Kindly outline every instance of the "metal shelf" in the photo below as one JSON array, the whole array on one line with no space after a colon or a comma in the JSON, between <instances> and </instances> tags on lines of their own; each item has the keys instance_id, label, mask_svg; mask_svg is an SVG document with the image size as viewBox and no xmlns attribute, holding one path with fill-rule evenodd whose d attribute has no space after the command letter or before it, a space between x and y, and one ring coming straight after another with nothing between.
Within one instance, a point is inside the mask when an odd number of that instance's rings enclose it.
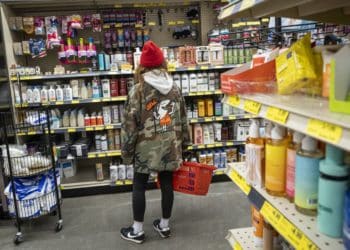
<instances>
[{"instance_id":1,"label":"metal shelf","mask_svg":"<svg viewBox=\"0 0 350 250\"><path fill-rule=\"evenodd\" d=\"M223 94L221 90L217 90L213 91L200 91L196 92L182 93L182 95L186 97L187 96L198 96L213 95L219 95Z\"/></svg>"},{"instance_id":2,"label":"metal shelf","mask_svg":"<svg viewBox=\"0 0 350 250\"><path fill-rule=\"evenodd\" d=\"M112 151L98 152L89 152L87 156L88 157L82 157L85 158L90 158L88 159L95 158L101 158L117 156L121 156L121 151L119 150L110 150Z\"/></svg>"},{"instance_id":3,"label":"metal shelf","mask_svg":"<svg viewBox=\"0 0 350 250\"><path fill-rule=\"evenodd\" d=\"M259 187L253 187L248 184L245 179L247 169L245 163L233 163L228 165L226 173L237 186L247 195L249 199L261 213L268 222L296 249L330 249L334 250L339 249L344 249L343 243L341 239L333 238L323 235L317 231L316 218L315 216L307 216L296 211L294 204L282 197L277 197L269 195L265 190Z\"/></svg>"},{"instance_id":4,"label":"metal shelf","mask_svg":"<svg viewBox=\"0 0 350 250\"><path fill-rule=\"evenodd\" d=\"M189 118L189 123L200 123L211 122L228 121L242 119L248 119L253 118L256 116L249 114L236 114L238 115L220 116L205 117L195 118Z\"/></svg>"},{"instance_id":5,"label":"metal shelf","mask_svg":"<svg viewBox=\"0 0 350 250\"><path fill-rule=\"evenodd\" d=\"M226 147L232 146L245 145L245 141L230 141L228 142L217 142L210 144L204 144L192 145L187 147L187 150L207 149L211 148Z\"/></svg>"},{"instance_id":6,"label":"metal shelf","mask_svg":"<svg viewBox=\"0 0 350 250\"><path fill-rule=\"evenodd\" d=\"M168 69L169 72L175 72L192 71L206 70L223 69L230 69L241 66L240 64L228 64L224 65L205 65L187 66L177 67L173 69Z\"/></svg>"},{"instance_id":7,"label":"metal shelf","mask_svg":"<svg viewBox=\"0 0 350 250\"><path fill-rule=\"evenodd\" d=\"M255 18L257 19L262 17L277 16L319 21L329 23L337 23L350 24L350 2L347 0L338 0L334 1L324 0L286 0L282 1L278 0L242 0L240 1L235 1L222 8L219 16L219 20L227 19L248 18Z\"/></svg>"},{"instance_id":8,"label":"metal shelf","mask_svg":"<svg viewBox=\"0 0 350 250\"><path fill-rule=\"evenodd\" d=\"M246 227L248 228L244 228L232 229L228 231L228 236L227 234L226 239L229 243L233 250L247 250L251 249L252 250L259 250L263 249L261 248L254 247L253 228L254 227Z\"/></svg>"},{"instance_id":9,"label":"metal shelf","mask_svg":"<svg viewBox=\"0 0 350 250\"><path fill-rule=\"evenodd\" d=\"M127 96L116 96L118 97L100 98L93 98L76 100L68 101L60 101L41 103L31 103L15 104L15 107L18 108L34 107L47 106L51 106L70 105L84 104L91 103L101 103L108 102L125 101L127 100Z\"/></svg>"},{"instance_id":10,"label":"metal shelf","mask_svg":"<svg viewBox=\"0 0 350 250\"><path fill-rule=\"evenodd\" d=\"M345 150L350 151L350 115L338 113L330 112L328 107L329 105L328 101L320 98L315 98L307 96L295 95L284 96L280 95L255 94L253 95L239 95L238 99L226 95L223 101L235 107L242 109L255 115L280 124L291 129L311 136L317 139L334 145ZM280 115L272 115L271 111L276 111L276 107Z\"/></svg>"}]
</instances>

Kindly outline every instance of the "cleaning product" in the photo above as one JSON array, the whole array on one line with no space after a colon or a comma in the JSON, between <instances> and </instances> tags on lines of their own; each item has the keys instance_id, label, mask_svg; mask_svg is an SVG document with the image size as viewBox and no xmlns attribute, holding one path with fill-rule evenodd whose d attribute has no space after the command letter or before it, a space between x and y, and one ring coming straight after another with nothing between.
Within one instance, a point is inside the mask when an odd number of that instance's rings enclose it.
<instances>
[{"instance_id":1,"label":"cleaning product","mask_svg":"<svg viewBox=\"0 0 350 250\"><path fill-rule=\"evenodd\" d=\"M320 162L320 176L318 186L318 206L317 225L320 232L332 237L342 237L343 223L344 215L343 217L344 199L345 193L349 186L349 167L344 164L344 151L332 145L328 144L326 146L326 158Z\"/></svg>"},{"instance_id":2,"label":"cleaning product","mask_svg":"<svg viewBox=\"0 0 350 250\"><path fill-rule=\"evenodd\" d=\"M141 54L143 52L141 52L139 47L137 47L136 50L133 55L134 59L133 62L134 60L134 69L135 69L139 66L140 62Z\"/></svg>"},{"instance_id":3,"label":"cleaning product","mask_svg":"<svg viewBox=\"0 0 350 250\"><path fill-rule=\"evenodd\" d=\"M295 163L296 153L299 149L301 145L301 142L304 136L304 135L298 132L294 132L293 134L292 141L288 146L287 151L286 168L286 197L289 201L294 202L295 182Z\"/></svg>"},{"instance_id":4,"label":"cleaning product","mask_svg":"<svg viewBox=\"0 0 350 250\"><path fill-rule=\"evenodd\" d=\"M40 103L41 101L41 96L40 91L38 87L39 86L35 86L33 90L33 96L32 94L33 98L32 99L33 103Z\"/></svg>"},{"instance_id":5,"label":"cleaning product","mask_svg":"<svg viewBox=\"0 0 350 250\"><path fill-rule=\"evenodd\" d=\"M317 147L317 141L309 136L303 137L301 148L297 152L296 156L295 169L295 203L296 209L302 213L309 215L315 215L317 211L318 195L319 166L320 161L324 155L319 151Z\"/></svg>"},{"instance_id":6,"label":"cleaning product","mask_svg":"<svg viewBox=\"0 0 350 250\"><path fill-rule=\"evenodd\" d=\"M265 163L264 146L264 138L261 138L260 133L260 125L259 120L255 119L251 119L251 124L249 128L249 137L247 138L247 142L245 146L246 157L247 177L247 181L252 185L256 185L260 187L264 187L264 167Z\"/></svg>"},{"instance_id":7,"label":"cleaning product","mask_svg":"<svg viewBox=\"0 0 350 250\"><path fill-rule=\"evenodd\" d=\"M48 91L46 86L43 86L41 90L41 94L40 92L41 98L41 103L49 102L48 101L49 97L48 96Z\"/></svg>"},{"instance_id":8,"label":"cleaning product","mask_svg":"<svg viewBox=\"0 0 350 250\"><path fill-rule=\"evenodd\" d=\"M48 89L48 93L49 101L51 102L55 102L56 100L56 92L54 88L53 89L53 85L51 85L49 91Z\"/></svg>"},{"instance_id":9,"label":"cleaning product","mask_svg":"<svg viewBox=\"0 0 350 250\"><path fill-rule=\"evenodd\" d=\"M189 76L189 82L190 88L190 92L197 92L197 77L195 73L191 73Z\"/></svg>"},{"instance_id":10,"label":"cleaning product","mask_svg":"<svg viewBox=\"0 0 350 250\"><path fill-rule=\"evenodd\" d=\"M254 246L257 247L262 247L263 245L263 235L264 223L264 219L260 212L253 206L251 206L251 216L253 228L254 240Z\"/></svg>"},{"instance_id":11,"label":"cleaning product","mask_svg":"<svg viewBox=\"0 0 350 250\"><path fill-rule=\"evenodd\" d=\"M287 140L286 142L284 128L277 125L271 130L271 139L267 139L266 143L265 160L265 184L266 190L269 194L277 196L282 196L285 191L285 182L286 162Z\"/></svg>"},{"instance_id":12,"label":"cleaning product","mask_svg":"<svg viewBox=\"0 0 350 250\"><path fill-rule=\"evenodd\" d=\"M101 84L102 82L102 93L104 98L109 98L111 96L110 93L110 80L108 79L102 79Z\"/></svg>"}]
</instances>

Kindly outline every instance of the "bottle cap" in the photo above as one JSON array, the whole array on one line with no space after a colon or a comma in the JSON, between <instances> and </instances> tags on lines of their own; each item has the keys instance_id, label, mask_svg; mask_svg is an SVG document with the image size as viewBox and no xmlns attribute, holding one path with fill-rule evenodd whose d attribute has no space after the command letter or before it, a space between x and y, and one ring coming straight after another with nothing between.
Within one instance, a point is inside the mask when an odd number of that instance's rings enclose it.
<instances>
[{"instance_id":1,"label":"bottle cap","mask_svg":"<svg viewBox=\"0 0 350 250\"><path fill-rule=\"evenodd\" d=\"M271 138L275 140L280 140L284 138L285 134L285 129L279 126L280 125L274 125L276 126L272 129L271 134Z\"/></svg>"},{"instance_id":2,"label":"bottle cap","mask_svg":"<svg viewBox=\"0 0 350 250\"><path fill-rule=\"evenodd\" d=\"M302 150L313 152L317 151L317 140L314 139L308 136L305 136L302 140L302 147L301 145Z\"/></svg>"},{"instance_id":3,"label":"bottle cap","mask_svg":"<svg viewBox=\"0 0 350 250\"><path fill-rule=\"evenodd\" d=\"M295 131L293 134L293 141L295 144L299 144L301 143L303 138L304 138L304 134L303 134L299 132Z\"/></svg>"},{"instance_id":4,"label":"bottle cap","mask_svg":"<svg viewBox=\"0 0 350 250\"><path fill-rule=\"evenodd\" d=\"M249 137L254 138L259 138L260 136L259 129L259 125L257 120L253 119L251 119L251 124L249 128Z\"/></svg>"},{"instance_id":5,"label":"bottle cap","mask_svg":"<svg viewBox=\"0 0 350 250\"><path fill-rule=\"evenodd\" d=\"M341 149L332 145L328 144L326 146L326 159L325 159L328 164L339 165L343 165L344 161L344 151Z\"/></svg>"},{"instance_id":6,"label":"bottle cap","mask_svg":"<svg viewBox=\"0 0 350 250\"><path fill-rule=\"evenodd\" d=\"M327 159L325 160L320 161L320 171L323 175L324 174L331 176L340 177L345 177L349 175L350 168L346 165L337 165L333 163L329 163L328 164Z\"/></svg>"}]
</instances>

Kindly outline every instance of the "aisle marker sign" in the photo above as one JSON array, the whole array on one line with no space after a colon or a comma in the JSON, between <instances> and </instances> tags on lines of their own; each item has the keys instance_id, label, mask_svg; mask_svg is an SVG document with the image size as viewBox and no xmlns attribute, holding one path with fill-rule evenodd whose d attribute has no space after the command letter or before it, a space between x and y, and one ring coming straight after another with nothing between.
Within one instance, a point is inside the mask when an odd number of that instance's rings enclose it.
<instances>
[{"instance_id":1,"label":"aisle marker sign","mask_svg":"<svg viewBox=\"0 0 350 250\"><path fill-rule=\"evenodd\" d=\"M229 175L230 178L235 182L237 186L239 186L242 191L247 195L248 195L251 189L251 186L247 183L243 177L238 174L235 170L232 170Z\"/></svg>"},{"instance_id":2,"label":"aisle marker sign","mask_svg":"<svg viewBox=\"0 0 350 250\"><path fill-rule=\"evenodd\" d=\"M240 97L236 95L232 96L229 96L227 100L227 103L232 106L235 107L239 107L240 103Z\"/></svg>"},{"instance_id":3,"label":"aisle marker sign","mask_svg":"<svg viewBox=\"0 0 350 250\"><path fill-rule=\"evenodd\" d=\"M288 118L289 114L289 112L275 107L268 107L267 111L266 116L267 119L278 123L285 124Z\"/></svg>"},{"instance_id":4,"label":"aisle marker sign","mask_svg":"<svg viewBox=\"0 0 350 250\"><path fill-rule=\"evenodd\" d=\"M312 136L319 138L321 138L332 143L339 143L340 140L342 135L342 128L339 126L329 123L315 119L310 119L308 122L306 132Z\"/></svg>"},{"instance_id":5,"label":"aisle marker sign","mask_svg":"<svg viewBox=\"0 0 350 250\"><path fill-rule=\"evenodd\" d=\"M252 113L256 115L260 112L261 107L261 103L255 102L256 101L246 100L244 104L244 110L250 113Z\"/></svg>"}]
</instances>

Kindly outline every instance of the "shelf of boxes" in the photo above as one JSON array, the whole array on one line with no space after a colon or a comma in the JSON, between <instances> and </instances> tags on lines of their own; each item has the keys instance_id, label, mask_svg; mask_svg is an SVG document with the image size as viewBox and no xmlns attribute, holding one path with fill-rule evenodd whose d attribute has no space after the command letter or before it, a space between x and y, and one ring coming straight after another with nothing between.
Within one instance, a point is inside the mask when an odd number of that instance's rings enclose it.
<instances>
[{"instance_id":1,"label":"shelf of boxes","mask_svg":"<svg viewBox=\"0 0 350 250\"><path fill-rule=\"evenodd\" d=\"M317 231L316 216L310 216L304 215L296 211L294 204L282 197L277 197L269 195L263 188L249 185L245 178L247 170L244 163L229 163L226 173L229 177L247 196L250 201L260 212L269 223L296 249L344 249L343 243L340 238L333 238L323 235Z\"/></svg>"},{"instance_id":2,"label":"shelf of boxes","mask_svg":"<svg viewBox=\"0 0 350 250\"><path fill-rule=\"evenodd\" d=\"M250 250L248 249L255 250L259 250L263 249L261 248L254 247L253 230L252 226L247 228L244 228L232 229L228 231L228 236L227 234L226 239L229 243L233 250Z\"/></svg>"},{"instance_id":3,"label":"shelf of boxes","mask_svg":"<svg viewBox=\"0 0 350 250\"><path fill-rule=\"evenodd\" d=\"M254 95L225 96L223 101L230 105L244 110L249 113L266 119L291 129L313 137L317 139L334 145L347 151L350 151L350 115L335 113L329 111L329 104L327 100L307 96L295 95L284 96L268 94L252 94Z\"/></svg>"}]
</instances>

